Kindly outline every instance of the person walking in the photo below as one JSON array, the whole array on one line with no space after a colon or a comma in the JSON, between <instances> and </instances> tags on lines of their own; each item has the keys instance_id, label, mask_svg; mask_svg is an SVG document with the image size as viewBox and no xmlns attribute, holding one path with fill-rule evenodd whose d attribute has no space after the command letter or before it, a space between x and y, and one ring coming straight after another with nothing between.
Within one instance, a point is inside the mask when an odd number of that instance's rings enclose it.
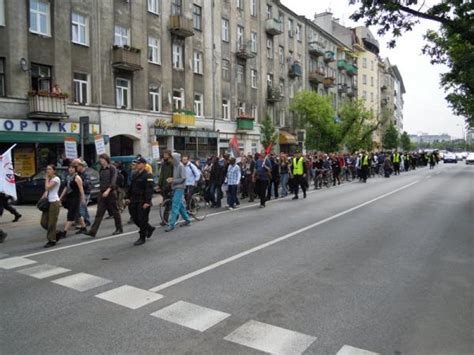
<instances>
[{"instance_id":1,"label":"person walking","mask_svg":"<svg viewBox=\"0 0 474 355\"><path fill-rule=\"evenodd\" d=\"M106 154L101 154L99 157L101 168L99 175L100 181L100 192L98 200L96 216L93 224L90 230L86 234L92 237L95 237L99 228L105 213L107 211L113 216L115 223L115 230L112 235L117 235L123 233L123 228L120 214L117 205L116 183L117 177L117 170L111 163L110 157Z\"/></svg>"},{"instance_id":2,"label":"person walking","mask_svg":"<svg viewBox=\"0 0 474 355\"><path fill-rule=\"evenodd\" d=\"M258 154L256 157L256 162L254 176L255 185L257 194L260 199L260 208L265 208L266 204L267 197L266 196L268 185L271 178L271 169L272 169L270 160L267 157L264 159L262 154Z\"/></svg>"},{"instance_id":3,"label":"person walking","mask_svg":"<svg viewBox=\"0 0 474 355\"><path fill-rule=\"evenodd\" d=\"M363 152L362 156L360 158L360 177L362 182L366 183L369 175L370 163L369 154L368 156L367 152Z\"/></svg>"},{"instance_id":4,"label":"person walking","mask_svg":"<svg viewBox=\"0 0 474 355\"><path fill-rule=\"evenodd\" d=\"M305 177L306 171L304 161L304 157L302 156L300 151L296 151L295 155L292 161L292 174L294 181L294 195L293 200L298 199L299 187L301 186L303 193L303 197L306 198L306 186Z\"/></svg>"},{"instance_id":5,"label":"person walking","mask_svg":"<svg viewBox=\"0 0 474 355\"><path fill-rule=\"evenodd\" d=\"M398 151L396 149L392 156L392 160L394 175L399 175L400 173L400 155Z\"/></svg>"},{"instance_id":6,"label":"person walking","mask_svg":"<svg viewBox=\"0 0 474 355\"><path fill-rule=\"evenodd\" d=\"M393 170L393 167L391 159L387 156L386 156L383 164L384 174L385 178L389 178Z\"/></svg>"},{"instance_id":7,"label":"person walking","mask_svg":"<svg viewBox=\"0 0 474 355\"><path fill-rule=\"evenodd\" d=\"M56 174L56 169L55 165L48 165L46 169L45 187L45 191L41 198L48 198L49 205L48 210L42 213L40 225L47 231L47 243L43 246L47 248L55 246L58 240L56 230L60 207L59 191L61 183L60 178Z\"/></svg>"},{"instance_id":8,"label":"person walking","mask_svg":"<svg viewBox=\"0 0 474 355\"><path fill-rule=\"evenodd\" d=\"M212 164L210 172L210 191L211 203L213 208L221 208L221 201L223 197L222 186L224 175L224 166L220 164L218 157L212 157Z\"/></svg>"},{"instance_id":9,"label":"person walking","mask_svg":"<svg viewBox=\"0 0 474 355\"><path fill-rule=\"evenodd\" d=\"M238 188L241 178L241 171L240 166L236 163L236 159L232 156L229 160L229 164L225 181L228 187L227 200L229 210L235 209L238 205L238 200L237 196Z\"/></svg>"},{"instance_id":10,"label":"person walking","mask_svg":"<svg viewBox=\"0 0 474 355\"><path fill-rule=\"evenodd\" d=\"M168 178L168 183L170 183L172 187L172 202L171 217L170 215L168 226L165 230L165 232L169 232L175 229L178 216L179 213L185 221L185 226L190 226L191 222L190 218L184 203L184 194L186 178L186 171L184 166L181 161L181 155L178 153L172 153L173 165L173 177Z\"/></svg>"},{"instance_id":11,"label":"person walking","mask_svg":"<svg viewBox=\"0 0 474 355\"><path fill-rule=\"evenodd\" d=\"M185 168L186 173L185 192L185 196L186 204L189 205L189 202L196 188L198 182L201 178L201 172L194 163L192 163L187 155L183 155L182 162Z\"/></svg>"},{"instance_id":12,"label":"person walking","mask_svg":"<svg viewBox=\"0 0 474 355\"><path fill-rule=\"evenodd\" d=\"M11 197L2 192L0 192L0 218L3 214L3 211L6 210L13 214L14 218L12 222L17 222L22 216L10 203L10 201Z\"/></svg>"},{"instance_id":13,"label":"person walking","mask_svg":"<svg viewBox=\"0 0 474 355\"><path fill-rule=\"evenodd\" d=\"M73 164L77 165L77 170L78 174L81 179L83 184L84 196L84 203L81 203L79 210L80 218L82 217L86 228L80 228L77 233L78 234L86 232L88 227L91 225L90 216L88 211L88 207L92 185L90 179L90 177L86 170L88 166L86 162L79 159L73 160ZM76 221L80 224L79 220Z\"/></svg>"},{"instance_id":14,"label":"person walking","mask_svg":"<svg viewBox=\"0 0 474 355\"><path fill-rule=\"evenodd\" d=\"M171 198L171 185L167 181L167 179L173 176L173 166L171 158L171 151L165 150L163 154L158 182L158 193L162 193L163 201ZM166 207L164 213L163 217L165 221L169 220L170 207ZM161 221L159 225L165 226L167 222Z\"/></svg>"},{"instance_id":15,"label":"person walking","mask_svg":"<svg viewBox=\"0 0 474 355\"><path fill-rule=\"evenodd\" d=\"M271 173L271 177L267 190L267 200L271 200L272 191L272 187L275 199L279 199L279 195L280 173L280 164L278 158L275 158L273 155L269 157L271 164L272 168Z\"/></svg>"},{"instance_id":16,"label":"person walking","mask_svg":"<svg viewBox=\"0 0 474 355\"><path fill-rule=\"evenodd\" d=\"M280 175L281 193L282 197L286 197L288 195L288 191L289 171L289 165L288 158L284 153L281 158L280 167Z\"/></svg>"},{"instance_id":17,"label":"person walking","mask_svg":"<svg viewBox=\"0 0 474 355\"><path fill-rule=\"evenodd\" d=\"M128 183L128 175L123 166L123 162L116 162L115 165L117 172L117 178L116 182L117 190L116 188L117 194L117 203L120 214L124 211L125 207L125 199Z\"/></svg>"},{"instance_id":18,"label":"person walking","mask_svg":"<svg viewBox=\"0 0 474 355\"><path fill-rule=\"evenodd\" d=\"M138 246L144 244L147 238L150 238L155 230L155 228L149 224L149 215L152 204L153 188L154 190L153 180L153 176L145 170L147 162L144 158L137 158L134 162L136 165L136 171L133 176L125 197L125 204L129 206L129 211L132 219L139 229L139 238L133 245Z\"/></svg>"}]
</instances>

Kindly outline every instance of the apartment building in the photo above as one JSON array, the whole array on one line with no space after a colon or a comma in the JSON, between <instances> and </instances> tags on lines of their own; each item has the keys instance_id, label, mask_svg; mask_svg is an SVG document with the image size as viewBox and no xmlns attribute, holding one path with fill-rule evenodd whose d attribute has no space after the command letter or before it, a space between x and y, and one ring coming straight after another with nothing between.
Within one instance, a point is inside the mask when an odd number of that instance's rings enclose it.
<instances>
[{"instance_id":1,"label":"apartment building","mask_svg":"<svg viewBox=\"0 0 474 355\"><path fill-rule=\"evenodd\" d=\"M404 101L403 96L406 92L402 76L397 66L395 64L390 68L392 69L394 86L394 93L393 91L394 97L394 123L401 134L403 131L403 113Z\"/></svg>"}]
</instances>

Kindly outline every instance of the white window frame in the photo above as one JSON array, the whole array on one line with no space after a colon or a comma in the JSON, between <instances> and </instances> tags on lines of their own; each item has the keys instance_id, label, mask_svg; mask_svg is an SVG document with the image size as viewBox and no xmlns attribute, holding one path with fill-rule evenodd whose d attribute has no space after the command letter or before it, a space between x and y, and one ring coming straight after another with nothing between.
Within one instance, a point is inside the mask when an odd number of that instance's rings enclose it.
<instances>
[{"instance_id":1,"label":"white window frame","mask_svg":"<svg viewBox=\"0 0 474 355\"><path fill-rule=\"evenodd\" d=\"M116 102L117 108L121 108L130 109L131 107L131 81L128 79L117 77L115 81L116 93ZM125 86L119 85L119 81L127 82L127 86ZM124 105L124 97L128 98L127 99L127 105ZM127 96L124 96L124 92L125 94Z\"/></svg>"},{"instance_id":2,"label":"white window frame","mask_svg":"<svg viewBox=\"0 0 474 355\"><path fill-rule=\"evenodd\" d=\"M198 31L202 31L202 23L203 25L202 18L202 7L198 5L194 4L193 5L193 28ZM199 14L195 11L198 7L199 9Z\"/></svg>"},{"instance_id":3,"label":"white window frame","mask_svg":"<svg viewBox=\"0 0 474 355\"><path fill-rule=\"evenodd\" d=\"M280 80L279 83L280 94L283 98L285 96L284 94L285 88L285 84L284 80Z\"/></svg>"},{"instance_id":4,"label":"white window frame","mask_svg":"<svg viewBox=\"0 0 474 355\"><path fill-rule=\"evenodd\" d=\"M230 80L230 61L226 59L223 59L222 62L222 80ZM225 66L224 64L225 62Z\"/></svg>"},{"instance_id":5,"label":"white window frame","mask_svg":"<svg viewBox=\"0 0 474 355\"><path fill-rule=\"evenodd\" d=\"M4 26L6 25L5 18L5 7L4 0L0 0L0 26Z\"/></svg>"},{"instance_id":6,"label":"white window frame","mask_svg":"<svg viewBox=\"0 0 474 355\"><path fill-rule=\"evenodd\" d=\"M299 24L297 24L296 27L296 37L297 41L301 42L302 40L302 26Z\"/></svg>"},{"instance_id":7,"label":"white window frame","mask_svg":"<svg viewBox=\"0 0 474 355\"><path fill-rule=\"evenodd\" d=\"M222 18L221 26L222 28L222 41L227 42L229 42L229 20Z\"/></svg>"},{"instance_id":8,"label":"white window frame","mask_svg":"<svg viewBox=\"0 0 474 355\"><path fill-rule=\"evenodd\" d=\"M178 43L173 43L172 48L172 63L173 69L183 70L184 68L184 46Z\"/></svg>"},{"instance_id":9,"label":"white window frame","mask_svg":"<svg viewBox=\"0 0 474 355\"><path fill-rule=\"evenodd\" d=\"M151 63L161 65L161 42L159 38L148 36L148 62Z\"/></svg>"},{"instance_id":10,"label":"white window frame","mask_svg":"<svg viewBox=\"0 0 474 355\"><path fill-rule=\"evenodd\" d=\"M283 46L279 46L279 63L282 65L286 64L285 63L285 59L284 48Z\"/></svg>"},{"instance_id":11,"label":"white window frame","mask_svg":"<svg viewBox=\"0 0 474 355\"><path fill-rule=\"evenodd\" d=\"M257 16L257 0L250 0L250 12L251 16Z\"/></svg>"},{"instance_id":12,"label":"white window frame","mask_svg":"<svg viewBox=\"0 0 474 355\"><path fill-rule=\"evenodd\" d=\"M160 14L160 0L148 0L147 3L147 8L148 12L158 15Z\"/></svg>"},{"instance_id":13,"label":"white window frame","mask_svg":"<svg viewBox=\"0 0 474 355\"><path fill-rule=\"evenodd\" d=\"M273 9L271 5L267 4L267 19L272 19L273 17Z\"/></svg>"},{"instance_id":14,"label":"white window frame","mask_svg":"<svg viewBox=\"0 0 474 355\"><path fill-rule=\"evenodd\" d=\"M175 110L179 110L184 108L185 107L184 94L184 90L180 89L174 89L172 93L173 95L173 109ZM179 91L179 96L175 96L175 93L178 93Z\"/></svg>"},{"instance_id":15,"label":"white window frame","mask_svg":"<svg viewBox=\"0 0 474 355\"><path fill-rule=\"evenodd\" d=\"M81 14L73 12L71 15L71 27L72 41L73 43L85 46L89 46L89 18ZM82 18L83 22L80 21Z\"/></svg>"},{"instance_id":16,"label":"white window frame","mask_svg":"<svg viewBox=\"0 0 474 355\"><path fill-rule=\"evenodd\" d=\"M256 32L251 32L251 50L253 53L257 53L258 49L258 33Z\"/></svg>"},{"instance_id":17,"label":"white window frame","mask_svg":"<svg viewBox=\"0 0 474 355\"><path fill-rule=\"evenodd\" d=\"M268 87L272 87L273 85L273 74L269 73L267 75L267 85Z\"/></svg>"},{"instance_id":18,"label":"white window frame","mask_svg":"<svg viewBox=\"0 0 474 355\"><path fill-rule=\"evenodd\" d=\"M256 122L258 119L258 106L256 104L252 104L251 106L251 110L250 114L252 118L253 117Z\"/></svg>"},{"instance_id":19,"label":"white window frame","mask_svg":"<svg viewBox=\"0 0 474 355\"><path fill-rule=\"evenodd\" d=\"M246 114L246 106L245 102L240 102L237 109L237 115L240 116L245 116Z\"/></svg>"},{"instance_id":20,"label":"white window frame","mask_svg":"<svg viewBox=\"0 0 474 355\"><path fill-rule=\"evenodd\" d=\"M362 58L362 66L363 68L367 68L367 58Z\"/></svg>"},{"instance_id":21,"label":"white window frame","mask_svg":"<svg viewBox=\"0 0 474 355\"><path fill-rule=\"evenodd\" d=\"M288 34L290 38L293 38L294 34L293 31L294 23L293 19L289 18L288 21Z\"/></svg>"},{"instance_id":22,"label":"white window frame","mask_svg":"<svg viewBox=\"0 0 474 355\"><path fill-rule=\"evenodd\" d=\"M244 84L245 82L245 66L240 64L237 64L236 69L237 73L236 78L237 84Z\"/></svg>"},{"instance_id":23,"label":"white window frame","mask_svg":"<svg viewBox=\"0 0 474 355\"><path fill-rule=\"evenodd\" d=\"M363 74L362 79L362 83L365 85L367 85L367 75L365 74Z\"/></svg>"},{"instance_id":24,"label":"white window frame","mask_svg":"<svg viewBox=\"0 0 474 355\"><path fill-rule=\"evenodd\" d=\"M228 99L224 98L222 101L222 116L223 120L230 120L230 102Z\"/></svg>"},{"instance_id":25,"label":"white window frame","mask_svg":"<svg viewBox=\"0 0 474 355\"><path fill-rule=\"evenodd\" d=\"M244 9L244 0L236 0L236 5L237 9L242 10Z\"/></svg>"},{"instance_id":26,"label":"white window frame","mask_svg":"<svg viewBox=\"0 0 474 355\"><path fill-rule=\"evenodd\" d=\"M255 89L257 88L258 82L258 74L257 70L253 69L251 69L251 87Z\"/></svg>"},{"instance_id":27,"label":"white window frame","mask_svg":"<svg viewBox=\"0 0 474 355\"><path fill-rule=\"evenodd\" d=\"M84 105L88 105L89 103L90 92L89 79L89 75L85 73L80 73L77 72L73 73L73 79L74 95L73 97L74 103ZM74 78L75 73L76 74L86 75L86 80L78 79ZM83 89L85 85L86 91L86 96L84 99L83 94Z\"/></svg>"},{"instance_id":28,"label":"white window frame","mask_svg":"<svg viewBox=\"0 0 474 355\"><path fill-rule=\"evenodd\" d=\"M149 88L149 97L151 105L150 110L153 112L161 112L162 110L162 93L161 86L160 86L156 88L158 89L153 89Z\"/></svg>"},{"instance_id":29,"label":"white window frame","mask_svg":"<svg viewBox=\"0 0 474 355\"><path fill-rule=\"evenodd\" d=\"M115 25L114 36L114 45L121 47L126 46L124 45L130 46L130 31L129 29L119 25Z\"/></svg>"},{"instance_id":30,"label":"white window frame","mask_svg":"<svg viewBox=\"0 0 474 355\"><path fill-rule=\"evenodd\" d=\"M244 46L244 34L245 30L243 26L239 25L237 25L237 48L240 49Z\"/></svg>"},{"instance_id":31,"label":"white window frame","mask_svg":"<svg viewBox=\"0 0 474 355\"><path fill-rule=\"evenodd\" d=\"M32 33L50 37L51 35L51 10L49 1L37 0L30 0L29 14L30 16L30 26L29 31ZM44 31L41 30L41 19L46 16L46 30ZM32 22L31 20L34 16L36 18L36 22L37 28L31 28ZM39 3L47 6L46 12L41 11L39 8ZM37 8L32 8L33 4L38 4Z\"/></svg>"},{"instance_id":32,"label":"white window frame","mask_svg":"<svg viewBox=\"0 0 474 355\"><path fill-rule=\"evenodd\" d=\"M273 59L273 40L271 38L267 38L266 49L267 47L267 58L272 59Z\"/></svg>"},{"instance_id":33,"label":"white window frame","mask_svg":"<svg viewBox=\"0 0 474 355\"><path fill-rule=\"evenodd\" d=\"M204 95L199 93L195 93L194 96L194 111L197 117L204 117ZM196 99L199 98L198 100Z\"/></svg>"},{"instance_id":34,"label":"white window frame","mask_svg":"<svg viewBox=\"0 0 474 355\"><path fill-rule=\"evenodd\" d=\"M203 73L203 52L195 50L193 56L193 69L195 74L199 74L202 75Z\"/></svg>"},{"instance_id":35,"label":"white window frame","mask_svg":"<svg viewBox=\"0 0 474 355\"><path fill-rule=\"evenodd\" d=\"M279 112L279 127L285 127L285 123L286 119L285 114L285 110L281 109Z\"/></svg>"}]
</instances>

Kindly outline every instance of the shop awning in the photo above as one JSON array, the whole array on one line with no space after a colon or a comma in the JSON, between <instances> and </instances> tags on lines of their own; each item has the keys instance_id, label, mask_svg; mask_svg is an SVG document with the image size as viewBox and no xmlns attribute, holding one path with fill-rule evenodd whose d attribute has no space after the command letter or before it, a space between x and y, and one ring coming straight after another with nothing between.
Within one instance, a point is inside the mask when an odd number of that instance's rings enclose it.
<instances>
[{"instance_id":1,"label":"shop awning","mask_svg":"<svg viewBox=\"0 0 474 355\"><path fill-rule=\"evenodd\" d=\"M280 131L279 134L279 143L284 145L288 145L297 144L297 137L285 131Z\"/></svg>"},{"instance_id":2,"label":"shop awning","mask_svg":"<svg viewBox=\"0 0 474 355\"><path fill-rule=\"evenodd\" d=\"M11 143L63 143L66 137L73 137L79 144L80 138L78 134L50 133L24 132L6 132L2 131L0 134L0 142ZM94 143L95 135L89 135L89 143Z\"/></svg>"}]
</instances>

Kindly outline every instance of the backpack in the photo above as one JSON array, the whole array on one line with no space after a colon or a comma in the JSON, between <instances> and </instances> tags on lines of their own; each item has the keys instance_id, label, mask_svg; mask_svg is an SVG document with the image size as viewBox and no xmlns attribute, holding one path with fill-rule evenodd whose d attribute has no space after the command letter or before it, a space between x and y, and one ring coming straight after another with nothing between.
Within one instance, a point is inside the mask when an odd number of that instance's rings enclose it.
<instances>
[{"instance_id":1,"label":"backpack","mask_svg":"<svg viewBox=\"0 0 474 355\"><path fill-rule=\"evenodd\" d=\"M117 170L117 174L116 183L117 187L123 188L124 186L125 188L125 179L124 175L122 171Z\"/></svg>"}]
</instances>

